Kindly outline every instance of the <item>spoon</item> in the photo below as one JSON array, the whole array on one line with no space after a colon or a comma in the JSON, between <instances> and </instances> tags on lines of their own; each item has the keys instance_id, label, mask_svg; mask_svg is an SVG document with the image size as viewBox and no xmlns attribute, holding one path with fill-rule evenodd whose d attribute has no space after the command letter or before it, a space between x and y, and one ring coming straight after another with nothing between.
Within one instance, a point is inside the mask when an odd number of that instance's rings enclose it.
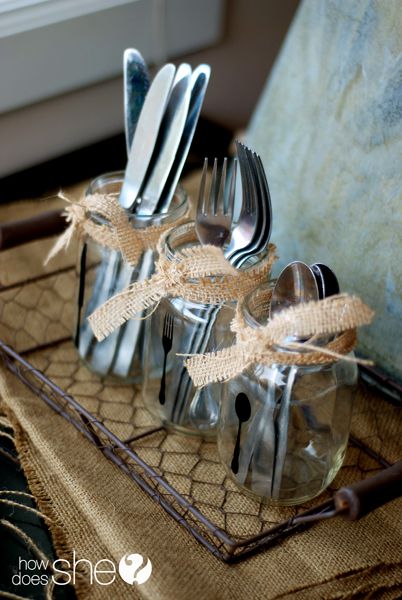
<instances>
[{"instance_id":1,"label":"spoon","mask_svg":"<svg viewBox=\"0 0 402 600\"><path fill-rule=\"evenodd\" d=\"M240 440L241 434L241 427L243 422L247 422L250 418L251 414L251 407L249 399L245 393L239 393L236 398L235 403L235 409L239 422L237 437L231 464L231 469L233 473L237 474L239 469Z\"/></svg>"},{"instance_id":2,"label":"spoon","mask_svg":"<svg viewBox=\"0 0 402 600\"><path fill-rule=\"evenodd\" d=\"M279 275L272 294L270 314L271 318L286 308L306 302L320 299L320 288L324 288L323 278L320 269L318 275L319 281L318 285L313 269L303 262L295 261L286 266ZM281 483L286 456L289 424L289 414L292 390L297 374L297 367L290 367L283 393L278 399L274 413L274 429L275 433L274 446L274 456L271 483L271 497L275 498L279 497ZM295 334L294 338L298 341L302 341Z\"/></svg>"},{"instance_id":3,"label":"spoon","mask_svg":"<svg viewBox=\"0 0 402 600\"><path fill-rule=\"evenodd\" d=\"M310 267L315 277L319 291L319 299L325 298L329 296L338 294L340 292L340 288L338 280L334 272L326 265L322 263L315 263Z\"/></svg>"},{"instance_id":4,"label":"spoon","mask_svg":"<svg viewBox=\"0 0 402 600\"><path fill-rule=\"evenodd\" d=\"M276 282L272 295L270 310L270 314L271 318L284 309L302 303L319 299L319 288L313 270L306 263L299 261L295 261L290 263L281 271Z\"/></svg>"}]
</instances>

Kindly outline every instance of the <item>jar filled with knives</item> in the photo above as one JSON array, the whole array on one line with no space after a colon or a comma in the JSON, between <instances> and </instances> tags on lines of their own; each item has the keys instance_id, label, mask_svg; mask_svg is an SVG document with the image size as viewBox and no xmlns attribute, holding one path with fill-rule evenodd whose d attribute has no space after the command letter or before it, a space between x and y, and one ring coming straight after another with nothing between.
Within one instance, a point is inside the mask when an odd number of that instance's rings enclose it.
<instances>
[{"instance_id":1,"label":"jar filled with knives","mask_svg":"<svg viewBox=\"0 0 402 600\"><path fill-rule=\"evenodd\" d=\"M186 193L180 186L176 189L167 212L150 214L138 212L129 214L119 207L118 200L124 180L124 172L115 172L103 175L91 182L86 193L87 207L91 208L87 218L92 224L91 234L82 239L77 267L77 280L79 284L77 303L78 308L74 340L80 356L93 371L103 376L109 375L121 377L128 383L141 381L144 334L144 321L140 319L129 321L100 342L96 340L87 318L92 312L111 297L127 288L132 283L150 277L154 270L156 243L161 233L183 219L187 212L188 206Z\"/></svg>"},{"instance_id":2,"label":"jar filled with knives","mask_svg":"<svg viewBox=\"0 0 402 600\"><path fill-rule=\"evenodd\" d=\"M170 228L187 220L189 208L185 192L178 184L196 127L210 76L210 67L202 63L193 70L187 62L176 66L169 63L161 67L151 83L146 65L140 53L134 49L127 49L124 54L124 107L126 140L128 161L125 171L100 176L91 183L84 198L66 209L71 228L59 245L67 245L73 231L78 231L81 241L78 265L78 311L75 333L75 343L81 357L90 368L102 376L116 376L126 383L139 382L142 377L141 359L144 337L144 314L139 315L108 335L106 340L98 341L94 335L87 317L117 294L122 293L136 282L149 280L154 271L155 252L159 237Z\"/></svg>"},{"instance_id":3,"label":"jar filled with knives","mask_svg":"<svg viewBox=\"0 0 402 600\"><path fill-rule=\"evenodd\" d=\"M260 159L255 153L238 143L237 148L242 184L242 205L237 222L233 224L233 213L237 164L235 159L230 169L225 158L220 174L215 160L208 192L207 185L208 162L206 158L201 180L196 221L173 229L165 238L163 254L172 264L185 249L198 249L190 264L191 273L180 293L163 298L147 325L142 393L145 406L168 427L186 433L209 435L215 434L218 423L221 385L213 385L203 389L195 389L184 365L185 356L221 349L223 340L228 344L227 334L237 301L263 281L268 279L273 260L273 247L269 243L271 227L271 209L268 187ZM193 277L199 261L201 270L204 264L211 266L208 276ZM220 255L223 269L214 270L215 257L213 250Z\"/></svg>"}]
</instances>

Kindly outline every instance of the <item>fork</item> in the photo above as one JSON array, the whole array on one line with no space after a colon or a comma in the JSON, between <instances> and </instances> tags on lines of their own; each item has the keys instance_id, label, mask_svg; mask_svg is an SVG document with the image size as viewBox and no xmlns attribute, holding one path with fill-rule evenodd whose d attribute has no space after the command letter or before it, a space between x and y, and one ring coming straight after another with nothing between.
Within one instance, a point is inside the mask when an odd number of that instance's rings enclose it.
<instances>
[{"instance_id":1,"label":"fork","mask_svg":"<svg viewBox=\"0 0 402 600\"><path fill-rule=\"evenodd\" d=\"M196 217L195 222L195 229L200 243L204 245L210 244L221 247L224 245L230 236L233 216L234 198L234 194L237 166L237 160L234 161L233 170L231 175L230 188L227 205L225 207L225 193L227 173L227 158L224 158L218 189L217 159L215 158L214 163L209 191L209 193L206 192L206 182L208 170L208 158L205 158L200 185Z\"/></svg>"},{"instance_id":2,"label":"fork","mask_svg":"<svg viewBox=\"0 0 402 600\"><path fill-rule=\"evenodd\" d=\"M262 174L259 170L260 165L257 155L236 140L236 146L241 175L242 191L242 205L238 221L233 229L230 242L223 254L237 269L250 257L259 253L268 242L270 229L270 216L269 197L262 185ZM209 322L203 330L194 347L192 342L190 354L205 352L216 317L220 307L212 308L208 318ZM179 419L191 386L191 381L188 376L184 385L183 395L177 417ZM199 408L199 403L197 399L200 391L196 391L190 407L190 420L196 421L196 414ZM178 395L183 384L184 375L182 374L179 382Z\"/></svg>"},{"instance_id":3,"label":"fork","mask_svg":"<svg viewBox=\"0 0 402 600\"><path fill-rule=\"evenodd\" d=\"M161 405L165 404L166 371L167 356L172 348L173 341L174 319L171 313L167 312L165 315L163 325L162 344L164 353L163 370L162 374L160 390L159 395L159 401Z\"/></svg>"}]
</instances>

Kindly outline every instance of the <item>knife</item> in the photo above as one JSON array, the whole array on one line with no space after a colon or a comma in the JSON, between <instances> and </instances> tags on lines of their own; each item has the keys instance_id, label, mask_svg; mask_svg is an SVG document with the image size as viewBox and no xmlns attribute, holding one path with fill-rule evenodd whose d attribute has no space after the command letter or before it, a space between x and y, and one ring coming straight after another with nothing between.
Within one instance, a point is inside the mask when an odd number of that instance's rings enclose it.
<instances>
[{"instance_id":1,"label":"knife","mask_svg":"<svg viewBox=\"0 0 402 600\"><path fill-rule=\"evenodd\" d=\"M151 162L155 161L148 180L142 193L138 211L143 215L153 215L156 211L160 196L173 164L185 126L191 98L191 67L184 63L178 68L164 117L160 127L160 131ZM138 319L132 319L125 324L122 330L120 339L116 346L116 355L113 362L112 371L122 377L128 376L142 328L142 321ZM138 281L142 281L150 277L153 267L153 251L146 251L141 262Z\"/></svg>"},{"instance_id":2,"label":"knife","mask_svg":"<svg viewBox=\"0 0 402 600\"><path fill-rule=\"evenodd\" d=\"M139 117L142 108L150 85L149 73L145 62L142 56L138 50L131 48L124 50L123 61L124 87L124 104L125 126L125 134L127 150L127 156L129 156L131 147Z\"/></svg>"},{"instance_id":3,"label":"knife","mask_svg":"<svg viewBox=\"0 0 402 600\"><path fill-rule=\"evenodd\" d=\"M153 166L142 192L139 212L144 215L150 215L155 212L163 189L172 167L180 142L186 122L191 96L191 67L184 63L178 69L163 119L160 128L160 132L154 150L152 161Z\"/></svg>"},{"instance_id":4,"label":"knife","mask_svg":"<svg viewBox=\"0 0 402 600\"><path fill-rule=\"evenodd\" d=\"M160 127L169 97L176 69L173 64L168 63L160 69L153 81L146 96L137 125L134 138L132 143L126 168L124 180L119 199L120 204L127 209L131 209L137 198L153 154Z\"/></svg>"},{"instance_id":5,"label":"knife","mask_svg":"<svg viewBox=\"0 0 402 600\"><path fill-rule=\"evenodd\" d=\"M164 213L167 211L175 191L192 142L207 88L210 76L211 70L210 66L206 64L200 64L193 72L191 78L191 93L190 104L186 121L182 136L177 153L162 193L161 199L156 212Z\"/></svg>"},{"instance_id":6,"label":"knife","mask_svg":"<svg viewBox=\"0 0 402 600\"><path fill-rule=\"evenodd\" d=\"M192 72L190 83L191 92L187 116L178 148L159 201L154 212L164 213L168 210L184 165L194 134L209 81L211 69L209 65L201 64ZM117 355L112 371L119 376L127 376L131 367L135 346L139 342L140 326L143 321L132 319L126 325L117 350ZM151 267L149 256L144 255L140 277L149 276ZM184 72L185 65L180 65L175 80L176 82ZM144 209L141 205L141 214Z\"/></svg>"},{"instance_id":7,"label":"knife","mask_svg":"<svg viewBox=\"0 0 402 600\"><path fill-rule=\"evenodd\" d=\"M143 58L136 49L126 49L123 56L124 88L124 106L126 141L128 155L147 93L150 86L149 74ZM124 276L128 286L133 268L122 268L122 260L119 252L112 250L106 262L102 258L102 265L97 269L96 278L89 303L86 310L86 316L92 313L98 304L106 301L115 288L117 276L121 281ZM76 341L81 357L85 359L94 341L93 333L86 318L80 328ZM108 352L107 347L111 345L111 340L107 343L103 343L100 350L94 344L94 355L91 362L97 362L95 366L101 371L106 368L107 373L108 363L113 359L113 348L111 352L111 357L107 359ZM79 297L82 293L85 282L81 277ZM98 363L102 359L102 366ZM124 286L124 280L120 284Z\"/></svg>"}]
</instances>

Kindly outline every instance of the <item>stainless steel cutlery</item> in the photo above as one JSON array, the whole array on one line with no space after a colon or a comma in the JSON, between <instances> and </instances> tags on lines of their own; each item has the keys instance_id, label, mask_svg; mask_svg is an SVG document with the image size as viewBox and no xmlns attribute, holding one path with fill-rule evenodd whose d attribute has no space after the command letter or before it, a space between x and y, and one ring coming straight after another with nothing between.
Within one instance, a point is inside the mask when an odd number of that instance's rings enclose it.
<instances>
[{"instance_id":1,"label":"stainless steel cutlery","mask_svg":"<svg viewBox=\"0 0 402 600\"><path fill-rule=\"evenodd\" d=\"M257 154L239 142L236 142L238 160L240 168L242 189L241 208L237 223L232 224L230 236L227 246L223 248L224 254L231 264L237 268L244 266L247 262L251 261L268 247L272 224L272 213L270 195L264 170L260 159ZM184 367L179 378L175 406L172 417L175 422L179 422L184 411L184 407L189 400L190 393L194 393L194 397L191 402L190 415L196 423L198 411L206 413L202 405L203 399L199 391L194 391L191 380ZM203 354L206 350L214 323L220 307L210 309L206 318L208 322L206 326L200 326L196 328L187 354ZM198 207L204 203L205 166L201 180ZM216 205L219 197L219 189L211 185L210 196L216 195ZM235 196L235 188L232 178L230 195ZM203 215L200 207L197 214L197 222ZM218 408L210 406L210 411L217 414Z\"/></svg>"},{"instance_id":2,"label":"stainless steel cutlery","mask_svg":"<svg viewBox=\"0 0 402 600\"><path fill-rule=\"evenodd\" d=\"M122 187L119 199L120 204L127 209L131 209L137 200L148 168L152 157L172 87L176 69L173 64L167 64L157 73L146 96L139 118L131 146Z\"/></svg>"},{"instance_id":3,"label":"stainless steel cutlery","mask_svg":"<svg viewBox=\"0 0 402 600\"><path fill-rule=\"evenodd\" d=\"M162 67L150 84L145 63L137 49L127 49L124 55L125 126L128 160L119 198L120 203L128 212L151 216L168 211L193 137L210 76L210 66L200 64L194 71L185 62L177 68L170 63ZM85 323L81 328L80 353L84 358L93 350L95 369L104 374L111 372L125 378L130 372L134 355L140 341L143 329L142 321L133 319L98 345ZM124 263L118 252L111 251L106 262L99 270L89 305L99 306L113 294L122 290L134 280L145 280L151 276L154 262L153 251L145 251L136 270Z\"/></svg>"}]
</instances>

